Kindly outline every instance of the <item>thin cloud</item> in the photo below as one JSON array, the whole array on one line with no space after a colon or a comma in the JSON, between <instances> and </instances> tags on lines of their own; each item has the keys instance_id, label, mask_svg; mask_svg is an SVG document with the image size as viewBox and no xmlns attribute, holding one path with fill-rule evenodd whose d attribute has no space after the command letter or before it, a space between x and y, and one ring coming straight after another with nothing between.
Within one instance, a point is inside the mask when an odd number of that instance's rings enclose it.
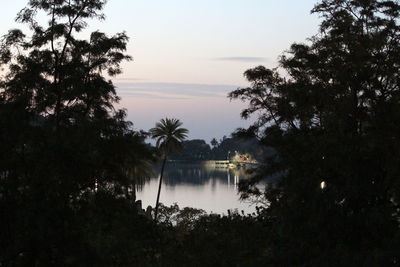
<instances>
[{"instance_id":1,"label":"thin cloud","mask_svg":"<svg viewBox=\"0 0 400 267\"><path fill-rule=\"evenodd\" d=\"M137 78L114 78L111 80L118 81L144 81L147 79Z\"/></svg>"},{"instance_id":2,"label":"thin cloud","mask_svg":"<svg viewBox=\"0 0 400 267\"><path fill-rule=\"evenodd\" d=\"M243 62L263 62L267 61L267 58L263 57L220 57L218 58L213 59L215 60L222 61L226 61Z\"/></svg>"},{"instance_id":3,"label":"thin cloud","mask_svg":"<svg viewBox=\"0 0 400 267\"><path fill-rule=\"evenodd\" d=\"M144 83L120 82L122 81L114 83L118 87L118 92L122 97L127 96L131 96L135 95L144 97L155 98L165 98L184 99L196 97L222 97L226 99L227 93L237 88L239 86L231 85L224 85L202 84L178 83Z\"/></svg>"},{"instance_id":4,"label":"thin cloud","mask_svg":"<svg viewBox=\"0 0 400 267\"><path fill-rule=\"evenodd\" d=\"M132 97L154 98L161 99L170 99L181 100L188 99L190 98L184 95L169 93L155 92L151 92L136 90L134 91L126 91L122 93L123 96Z\"/></svg>"}]
</instances>

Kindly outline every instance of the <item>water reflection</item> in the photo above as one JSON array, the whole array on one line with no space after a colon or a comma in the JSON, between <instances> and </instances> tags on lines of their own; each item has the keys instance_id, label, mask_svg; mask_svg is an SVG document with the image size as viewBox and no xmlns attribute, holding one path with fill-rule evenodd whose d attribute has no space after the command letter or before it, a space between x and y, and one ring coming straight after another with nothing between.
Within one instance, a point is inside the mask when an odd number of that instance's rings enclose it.
<instances>
[{"instance_id":1,"label":"water reflection","mask_svg":"<svg viewBox=\"0 0 400 267\"><path fill-rule=\"evenodd\" d=\"M173 186L183 184L193 185L194 186L207 184L210 180L215 184L217 181L224 184L233 185L238 184L239 179L244 179L248 178L248 174L246 172L244 167L238 168L229 168L222 166L218 166L214 164L206 163L180 163L170 162L164 174L164 184L168 186ZM159 173L159 170L156 170L156 173Z\"/></svg>"},{"instance_id":2,"label":"water reflection","mask_svg":"<svg viewBox=\"0 0 400 267\"><path fill-rule=\"evenodd\" d=\"M201 163L184 163L168 162L164 175L160 201L166 205L171 205L176 202L181 207L189 206L206 210L207 212L222 213L226 214L228 209L235 209L242 210L246 213L254 212L255 208L249 203L240 201L237 187L240 180L249 178L245 168L230 168L219 166L205 162ZM158 178L153 178L144 185L142 191L138 192L138 199L142 200L144 206L150 205L154 206L156 198L158 185ZM157 175L160 172L156 170Z\"/></svg>"}]
</instances>

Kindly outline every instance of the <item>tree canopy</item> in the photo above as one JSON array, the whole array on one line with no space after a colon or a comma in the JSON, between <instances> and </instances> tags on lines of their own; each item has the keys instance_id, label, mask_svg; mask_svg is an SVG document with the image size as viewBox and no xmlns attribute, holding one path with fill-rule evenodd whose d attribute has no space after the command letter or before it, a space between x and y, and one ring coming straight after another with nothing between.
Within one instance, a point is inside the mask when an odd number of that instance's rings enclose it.
<instances>
[{"instance_id":1,"label":"tree canopy","mask_svg":"<svg viewBox=\"0 0 400 267\"><path fill-rule=\"evenodd\" d=\"M182 149L182 143L187 137L188 129L181 127L183 123L179 120L174 118L165 118L156 123L155 127L150 129L150 133L152 138L156 139L156 145L163 154L165 156L166 156L173 152L176 152Z\"/></svg>"},{"instance_id":2,"label":"tree canopy","mask_svg":"<svg viewBox=\"0 0 400 267\"><path fill-rule=\"evenodd\" d=\"M120 63L131 58L125 52L128 38L124 32L111 36L98 31L91 33L88 39L78 39L79 33L87 27L87 19L105 19L101 11L107 1L95 0L32 0L17 16L16 20L28 26L28 33L17 29L10 30L0 41L0 63L4 74L0 81L0 207L1 212L0 265L44 266L49 265L112 265L119 261L132 261L140 250L133 249L137 243L123 244L122 236L138 235L133 229L140 226L141 219L131 220L138 217L133 204L136 186L149 177L150 165L153 159L152 153L144 142L145 135L132 130L132 123L125 120L125 111L116 109L112 106L119 100L112 82L106 77L113 77L121 72ZM49 23L41 25L35 15L45 13ZM132 258L122 256L130 253Z\"/></svg>"},{"instance_id":3,"label":"tree canopy","mask_svg":"<svg viewBox=\"0 0 400 267\"><path fill-rule=\"evenodd\" d=\"M400 5L398 1L367 0L322 0L311 11L320 14L322 21L319 32L305 43L296 43L281 57L278 68L270 69L260 66L247 70L244 75L251 85L231 92L228 97L245 101L250 105L240 113L245 118L257 113L261 114L254 125L240 133L257 135L265 145L274 147L278 153L268 159L268 164L253 181L242 184L243 197L264 194L269 204L265 209L265 218L273 224L276 235L276 242L272 244L275 261L285 265L330 266L366 265L373 266L394 266L398 261L399 241L400 167L400 117L399 58L400 50L399 19ZM255 185L258 180L275 174L281 176L280 183L269 186L263 193Z\"/></svg>"}]
</instances>

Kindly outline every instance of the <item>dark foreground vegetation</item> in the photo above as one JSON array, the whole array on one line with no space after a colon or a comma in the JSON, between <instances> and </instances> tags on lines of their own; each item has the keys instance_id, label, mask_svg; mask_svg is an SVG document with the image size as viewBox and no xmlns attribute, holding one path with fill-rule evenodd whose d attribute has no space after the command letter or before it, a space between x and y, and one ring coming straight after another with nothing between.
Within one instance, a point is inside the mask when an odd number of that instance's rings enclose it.
<instances>
[{"instance_id":1,"label":"dark foreground vegetation","mask_svg":"<svg viewBox=\"0 0 400 267\"><path fill-rule=\"evenodd\" d=\"M321 31L306 44L293 44L282 58L278 69L270 69L260 66L244 72L251 86L233 91L228 97L246 101L250 106L241 112L244 118L257 113L260 119L248 129L239 129L234 135L256 139L260 145L274 149L252 180L241 184L242 197L258 199L262 204L255 215L232 213L227 216L209 215L191 208L162 207L156 222L135 205L135 190L149 175L150 166L158 156L144 143L145 133L133 131L131 123L125 120L125 111L112 108L118 100L113 84L105 78L105 72L111 77L120 73L120 62L131 58L124 54L128 38L124 33L108 36L100 32L91 33L89 40L78 40L76 33L85 29L87 18L104 18L101 13L105 0L31 0L26 8L18 14L17 20L29 26L32 35L27 36L19 30L11 30L2 40L0 48L0 62L5 74L0 83L0 266L400 266L400 116L399 59L400 51L399 20L400 4L396 1L372 0L322 0L312 10L322 16ZM280 181L261 190L256 185L259 180L272 175L280 175ZM49 22L43 27L34 19L37 12L46 12Z\"/></svg>"}]
</instances>

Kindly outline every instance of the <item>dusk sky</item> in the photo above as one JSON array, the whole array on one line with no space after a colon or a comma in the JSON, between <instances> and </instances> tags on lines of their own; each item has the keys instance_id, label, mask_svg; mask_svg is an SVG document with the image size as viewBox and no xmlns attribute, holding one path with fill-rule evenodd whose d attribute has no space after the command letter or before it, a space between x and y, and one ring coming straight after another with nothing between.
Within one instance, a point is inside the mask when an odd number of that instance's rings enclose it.
<instances>
[{"instance_id":1,"label":"dusk sky","mask_svg":"<svg viewBox=\"0 0 400 267\"><path fill-rule=\"evenodd\" d=\"M143 0L109 0L104 11L106 18L104 22L90 21L88 31L99 30L110 34L125 31L130 38L128 54L132 55L135 60L123 64L124 73L113 80L122 99L120 105L128 110L128 119L134 123L135 128L147 130L154 126L155 122L164 117L175 117L183 121L185 127L190 130L189 138L200 138L209 141L212 137L220 138L224 135L229 135L235 128L248 126L249 122L241 120L239 114L244 104L236 101L231 103L226 96L228 92L238 87L248 85L242 75L245 70L260 65L275 67L279 56L294 42L303 42L317 32L319 20L317 15L309 15L316 0L190 0L147 1ZM19 27L14 21L17 12L25 6L28 0L7 1L7 6L2 6L0 35L5 34L9 29Z\"/></svg>"}]
</instances>

